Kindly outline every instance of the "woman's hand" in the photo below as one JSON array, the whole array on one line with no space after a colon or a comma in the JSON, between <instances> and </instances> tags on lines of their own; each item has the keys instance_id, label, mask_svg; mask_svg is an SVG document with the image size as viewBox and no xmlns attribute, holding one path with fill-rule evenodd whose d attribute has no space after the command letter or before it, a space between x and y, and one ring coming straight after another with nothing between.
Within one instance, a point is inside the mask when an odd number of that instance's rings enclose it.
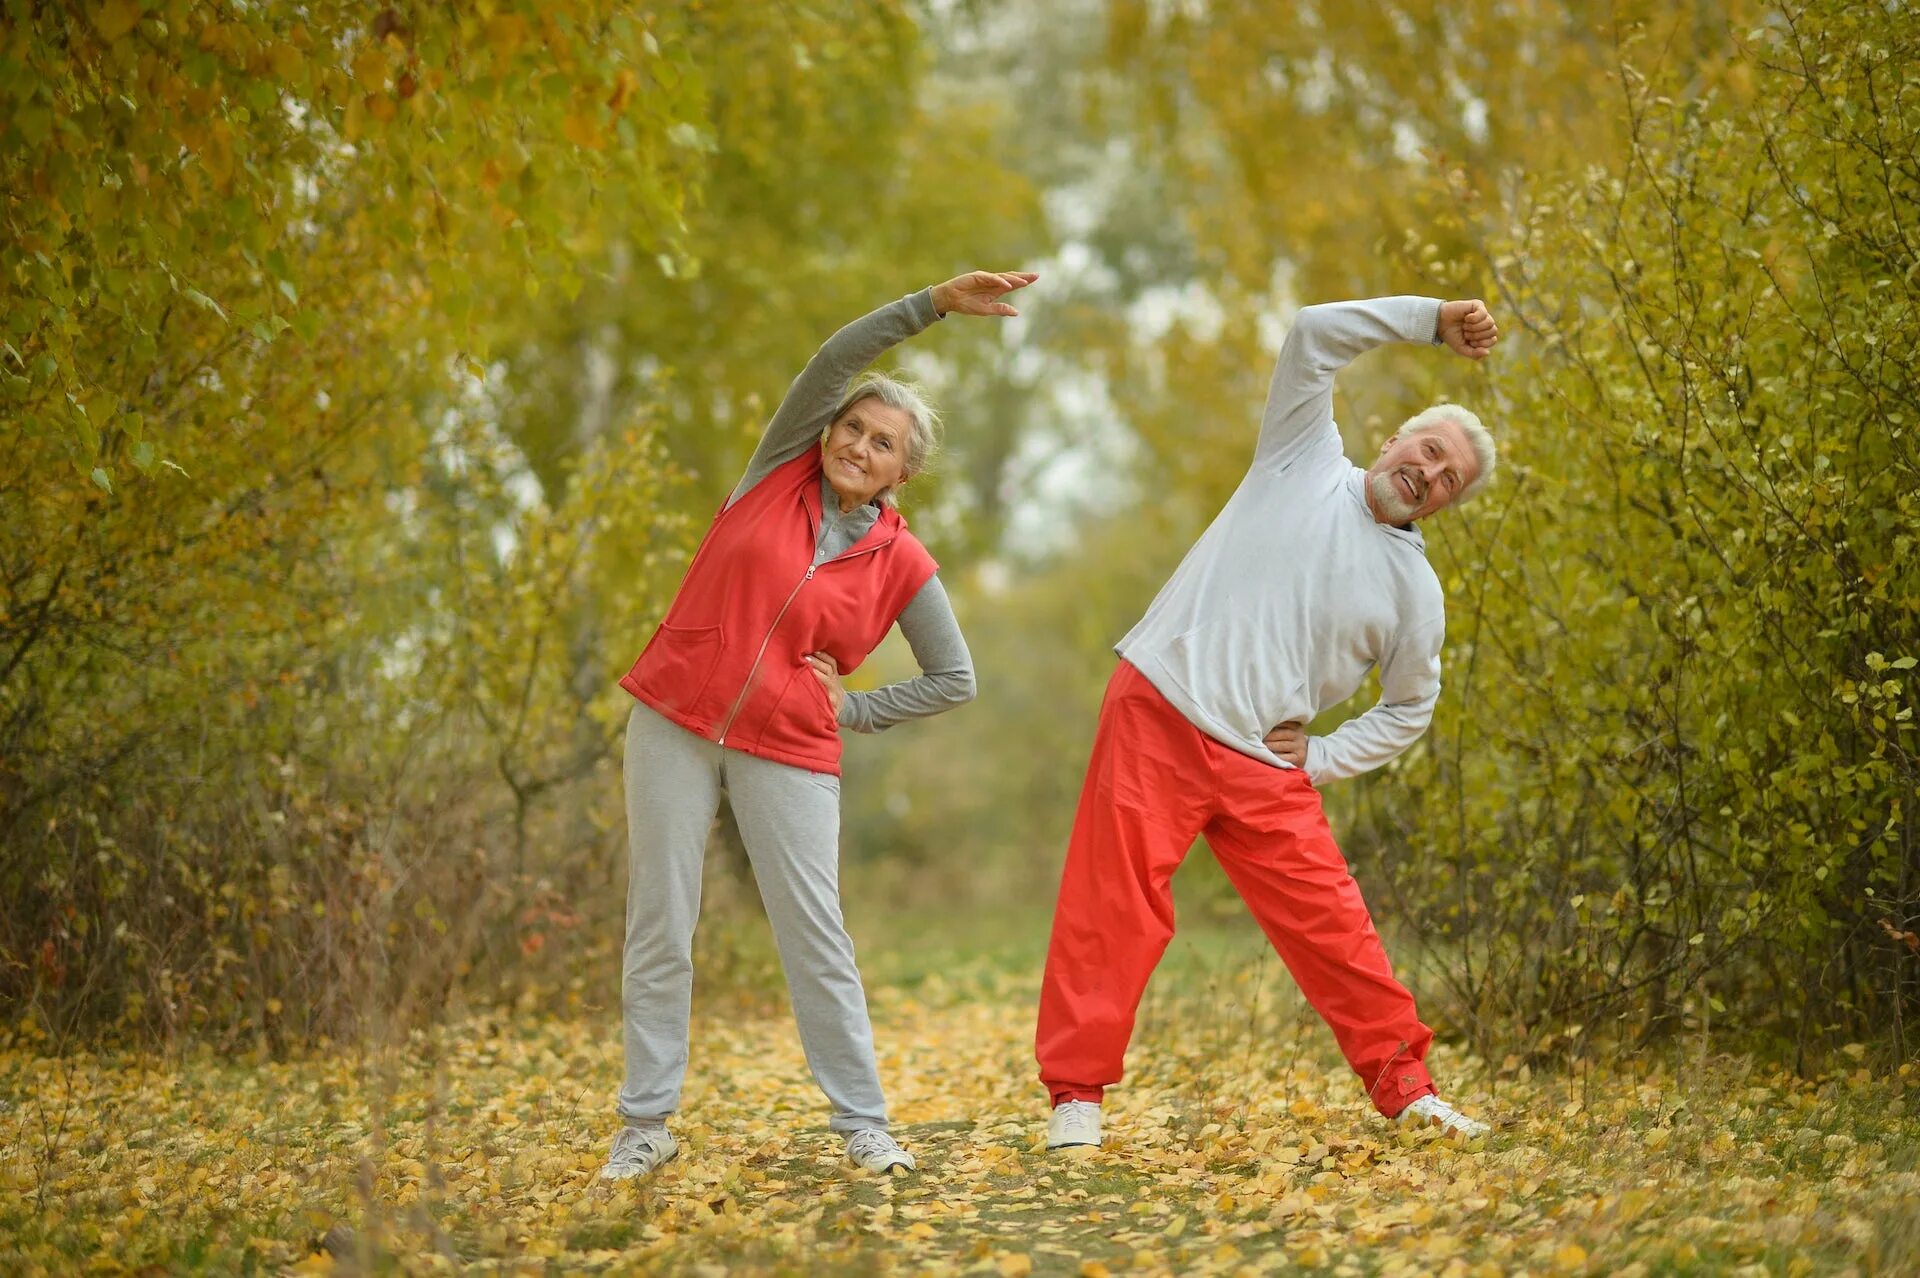
<instances>
[{"instance_id":1,"label":"woman's hand","mask_svg":"<svg viewBox=\"0 0 1920 1278\"><path fill-rule=\"evenodd\" d=\"M932 297L937 313L943 316L952 313L986 316L1017 317L1018 311L1014 307L997 299L1010 292L1023 288L1037 280L1037 272L997 272L975 271L933 286Z\"/></svg>"},{"instance_id":2,"label":"woman's hand","mask_svg":"<svg viewBox=\"0 0 1920 1278\"><path fill-rule=\"evenodd\" d=\"M807 655L805 659L814 675L821 682L837 723L845 696L845 691L838 674L837 664L832 656L824 652L816 652Z\"/></svg>"},{"instance_id":3,"label":"woman's hand","mask_svg":"<svg viewBox=\"0 0 1920 1278\"><path fill-rule=\"evenodd\" d=\"M1298 721L1290 721L1276 727L1265 736L1264 742L1275 755L1296 767L1304 768L1307 754L1307 737L1302 724Z\"/></svg>"}]
</instances>

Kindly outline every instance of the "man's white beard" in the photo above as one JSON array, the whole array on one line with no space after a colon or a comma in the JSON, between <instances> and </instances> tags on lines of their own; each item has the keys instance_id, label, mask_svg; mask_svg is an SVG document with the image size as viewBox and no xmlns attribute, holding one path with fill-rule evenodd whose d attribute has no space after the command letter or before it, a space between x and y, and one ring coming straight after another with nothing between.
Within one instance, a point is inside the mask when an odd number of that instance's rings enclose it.
<instances>
[{"instance_id":1,"label":"man's white beard","mask_svg":"<svg viewBox=\"0 0 1920 1278\"><path fill-rule=\"evenodd\" d=\"M1399 525L1409 522L1418 507L1407 499L1395 484L1393 471L1369 475L1368 482L1374 501L1375 510L1390 524Z\"/></svg>"}]
</instances>

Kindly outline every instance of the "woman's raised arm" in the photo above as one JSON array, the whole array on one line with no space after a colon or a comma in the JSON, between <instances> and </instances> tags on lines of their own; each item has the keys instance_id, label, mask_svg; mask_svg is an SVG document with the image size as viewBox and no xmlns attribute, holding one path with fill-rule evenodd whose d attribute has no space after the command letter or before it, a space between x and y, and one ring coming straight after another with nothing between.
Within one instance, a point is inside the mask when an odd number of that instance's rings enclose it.
<instances>
[{"instance_id":1,"label":"woman's raised arm","mask_svg":"<svg viewBox=\"0 0 1920 1278\"><path fill-rule=\"evenodd\" d=\"M816 445L852 379L887 349L919 333L948 313L994 316L1017 316L1016 309L997 299L1038 279L1035 273L974 271L901 298L844 326L826 341L793 382L767 427L728 503L736 501L776 468Z\"/></svg>"}]
</instances>

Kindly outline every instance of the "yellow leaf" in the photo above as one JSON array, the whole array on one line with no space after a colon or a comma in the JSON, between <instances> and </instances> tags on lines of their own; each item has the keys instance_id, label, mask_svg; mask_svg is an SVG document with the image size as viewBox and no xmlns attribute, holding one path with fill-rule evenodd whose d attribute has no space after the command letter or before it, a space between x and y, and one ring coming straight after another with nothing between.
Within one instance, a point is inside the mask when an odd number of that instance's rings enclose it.
<instances>
[{"instance_id":1,"label":"yellow leaf","mask_svg":"<svg viewBox=\"0 0 1920 1278\"><path fill-rule=\"evenodd\" d=\"M996 1267L1003 1278L1025 1278L1032 1273L1033 1263L1028 1255L1021 1253L1002 1253L995 1258Z\"/></svg>"},{"instance_id":2,"label":"yellow leaf","mask_svg":"<svg viewBox=\"0 0 1920 1278\"><path fill-rule=\"evenodd\" d=\"M567 139L583 149L598 150L604 146L604 140L595 122L586 115L575 113L566 116L562 125L562 132Z\"/></svg>"},{"instance_id":3,"label":"yellow leaf","mask_svg":"<svg viewBox=\"0 0 1920 1278\"><path fill-rule=\"evenodd\" d=\"M384 86L389 62L379 46L368 45L351 61L353 78L365 89L376 90Z\"/></svg>"},{"instance_id":4,"label":"yellow leaf","mask_svg":"<svg viewBox=\"0 0 1920 1278\"><path fill-rule=\"evenodd\" d=\"M487 38L496 55L503 58L511 55L527 35L527 26L522 18L514 14L503 14L489 19L487 23Z\"/></svg>"},{"instance_id":5,"label":"yellow leaf","mask_svg":"<svg viewBox=\"0 0 1920 1278\"><path fill-rule=\"evenodd\" d=\"M1078 1270L1079 1278L1111 1278L1111 1271L1106 1265L1098 1261L1089 1260L1082 1262Z\"/></svg>"},{"instance_id":6,"label":"yellow leaf","mask_svg":"<svg viewBox=\"0 0 1920 1278\"><path fill-rule=\"evenodd\" d=\"M304 65L304 60L299 50L289 43L280 43L273 46L269 55L274 74L283 81L290 81L296 78Z\"/></svg>"},{"instance_id":7,"label":"yellow leaf","mask_svg":"<svg viewBox=\"0 0 1920 1278\"><path fill-rule=\"evenodd\" d=\"M1553 1255L1553 1262L1556 1269L1562 1272L1573 1272L1584 1268L1588 1260L1588 1253L1576 1243L1567 1243L1558 1248Z\"/></svg>"}]
</instances>

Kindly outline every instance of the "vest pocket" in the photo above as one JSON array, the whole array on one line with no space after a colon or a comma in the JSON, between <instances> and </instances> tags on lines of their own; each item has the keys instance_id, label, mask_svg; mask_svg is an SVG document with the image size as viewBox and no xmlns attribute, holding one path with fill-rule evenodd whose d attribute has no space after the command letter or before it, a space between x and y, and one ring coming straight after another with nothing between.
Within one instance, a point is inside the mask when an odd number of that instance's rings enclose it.
<instances>
[{"instance_id":1,"label":"vest pocket","mask_svg":"<svg viewBox=\"0 0 1920 1278\"><path fill-rule=\"evenodd\" d=\"M805 684L810 693L807 698L816 708L817 718L829 732L837 733L839 724L826 689L810 665L804 664L795 678Z\"/></svg>"},{"instance_id":2,"label":"vest pocket","mask_svg":"<svg viewBox=\"0 0 1920 1278\"><path fill-rule=\"evenodd\" d=\"M651 690L664 704L684 712L693 708L713 677L722 649L722 632L719 626L686 627L662 624L652 645L652 669L647 680Z\"/></svg>"},{"instance_id":3,"label":"vest pocket","mask_svg":"<svg viewBox=\"0 0 1920 1278\"><path fill-rule=\"evenodd\" d=\"M816 756L838 749L838 725L824 689L810 667L803 662L790 676L782 688L757 743L794 753Z\"/></svg>"}]
</instances>

